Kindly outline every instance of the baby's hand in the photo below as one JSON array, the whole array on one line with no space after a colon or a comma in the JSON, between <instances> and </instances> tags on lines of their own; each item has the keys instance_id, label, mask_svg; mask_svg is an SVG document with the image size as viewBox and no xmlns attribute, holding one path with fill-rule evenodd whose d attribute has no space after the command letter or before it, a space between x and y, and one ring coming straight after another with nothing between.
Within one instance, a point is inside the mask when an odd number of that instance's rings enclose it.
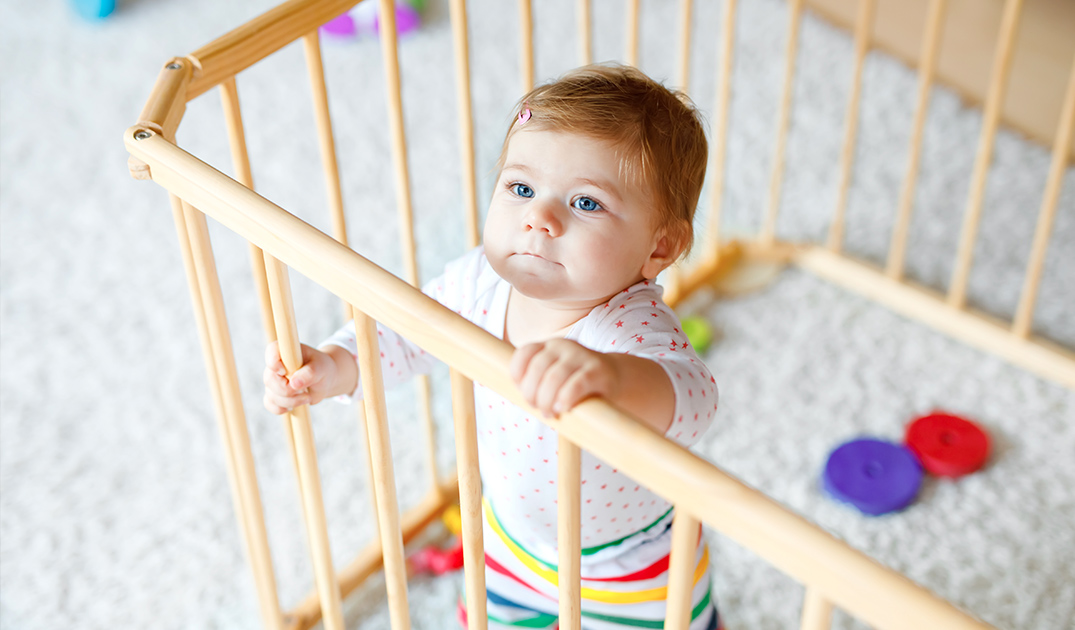
<instances>
[{"instance_id":1,"label":"baby's hand","mask_svg":"<svg viewBox=\"0 0 1075 630\"><path fill-rule=\"evenodd\" d=\"M556 339L545 342L529 344L519 348L514 352L510 365L510 373L525 399L548 418L569 410L584 399L593 396L613 397L618 391L620 380L619 370L608 355L588 349L573 341L562 339Z\"/></svg>"},{"instance_id":2,"label":"baby's hand","mask_svg":"<svg viewBox=\"0 0 1075 630\"><path fill-rule=\"evenodd\" d=\"M265 391L263 402L267 410L276 415L285 413L298 406L317 403L333 394L331 388L336 379L337 366L330 355L306 345L301 344L302 366L288 378L280 355L278 343L274 341L267 346L265 358L266 366L263 376Z\"/></svg>"}]
</instances>

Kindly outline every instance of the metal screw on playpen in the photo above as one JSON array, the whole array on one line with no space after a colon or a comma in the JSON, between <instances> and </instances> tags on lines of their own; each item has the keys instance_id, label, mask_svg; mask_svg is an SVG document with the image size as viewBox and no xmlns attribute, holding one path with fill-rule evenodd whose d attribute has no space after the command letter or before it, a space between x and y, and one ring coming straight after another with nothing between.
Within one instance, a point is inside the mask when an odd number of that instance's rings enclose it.
<instances>
[{"instance_id":1,"label":"metal screw on playpen","mask_svg":"<svg viewBox=\"0 0 1075 630\"><path fill-rule=\"evenodd\" d=\"M140 140L144 140L149 138L153 135L151 132L144 130L138 130L134 135L135 139Z\"/></svg>"},{"instance_id":2,"label":"metal screw on playpen","mask_svg":"<svg viewBox=\"0 0 1075 630\"><path fill-rule=\"evenodd\" d=\"M177 70L182 68L183 67L181 63L176 62L172 62L166 65L166 69L171 70Z\"/></svg>"}]
</instances>

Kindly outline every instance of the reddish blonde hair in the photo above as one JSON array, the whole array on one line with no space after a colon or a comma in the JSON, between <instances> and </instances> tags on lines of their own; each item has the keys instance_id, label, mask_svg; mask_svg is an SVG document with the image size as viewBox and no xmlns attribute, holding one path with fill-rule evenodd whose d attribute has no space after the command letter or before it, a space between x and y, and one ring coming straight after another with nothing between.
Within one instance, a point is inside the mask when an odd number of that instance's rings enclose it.
<instances>
[{"instance_id":1,"label":"reddish blonde hair","mask_svg":"<svg viewBox=\"0 0 1075 630\"><path fill-rule=\"evenodd\" d=\"M576 133L612 143L620 155L620 171L625 180L636 184L650 195L657 208L656 228L665 230L680 254L686 254L693 241L693 218L704 180L708 150L700 113L685 94L670 90L633 67L616 64L593 64L570 71L555 81L535 88L520 100L505 138L497 169L502 169L510 139L521 126L515 123L523 109L530 109L530 118L525 122L526 128Z\"/></svg>"}]
</instances>

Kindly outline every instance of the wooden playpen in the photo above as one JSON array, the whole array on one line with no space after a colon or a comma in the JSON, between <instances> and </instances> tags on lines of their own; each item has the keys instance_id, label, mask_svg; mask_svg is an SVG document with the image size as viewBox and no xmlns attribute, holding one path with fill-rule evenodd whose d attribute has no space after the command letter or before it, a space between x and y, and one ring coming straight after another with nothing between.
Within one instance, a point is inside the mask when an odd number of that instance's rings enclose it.
<instances>
[{"instance_id":1,"label":"wooden playpen","mask_svg":"<svg viewBox=\"0 0 1075 630\"><path fill-rule=\"evenodd\" d=\"M355 6L356 0L290 0L189 55L166 62L138 122L125 132L132 174L168 189L226 455L232 494L266 628L344 627L340 599L383 566L393 629L410 627L403 546L457 499L461 506L469 619L473 627L485 627L484 561L472 382L477 382L526 407L507 375L511 348L418 292L399 70L392 0L381 0L382 46L398 209L402 220L406 280L399 279L347 247L342 198L317 27ZM790 0L783 96L780 103L768 205L759 235L731 241L718 232L737 0L725 0L711 170L711 217L699 263L667 277L670 304L734 266L767 259L791 262L972 345L997 354L1048 379L1075 387L1075 354L1031 333L1031 321L1075 126L1075 68L1067 89L1021 299L1014 321L1001 321L967 307L967 282L1021 6L1020 0L1006 0L954 273L946 296L905 279L904 262L926 107L933 80L945 0L931 0L924 32L917 105L906 173L886 266L878 268L844 254L844 215L853 163L863 62L868 50L874 0L860 0L856 31L853 87L847 107L838 202L827 243L788 243L775 238L802 0ZM331 562L309 410L299 407L285 419L309 539L316 587L304 601L286 611L279 601L221 290L208 237L207 214L249 242L267 337L279 340L287 369L298 367L298 343L288 277L290 267L349 303L360 342L366 431L380 538L340 571ZM602 400L589 400L568 413L568 421L547 421L559 434L559 579L561 628L580 628L579 462L581 448L621 469L677 506L665 628L687 628L690 612L689 577L699 523L704 523L750 549L805 586L802 628L827 628L835 606L876 628L989 628L893 570L884 567L707 462L646 429ZM254 192L234 77L245 69L299 38L304 42L335 237L325 234ZM383 322L450 365L458 474L442 480L432 465L431 487L421 504L402 514L398 507L374 322ZM187 101L218 87L221 93L236 176L230 178L174 144ZM477 245L479 233L465 1L450 0L468 244ZM522 76L526 87L534 83L531 0L520 0ZM627 64L638 57L639 0L626 0ZM589 0L578 1L581 60L592 58ZM692 2L681 1L681 79L686 83ZM429 383L425 379L418 389L433 445Z\"/></svg>"}]
</instances>

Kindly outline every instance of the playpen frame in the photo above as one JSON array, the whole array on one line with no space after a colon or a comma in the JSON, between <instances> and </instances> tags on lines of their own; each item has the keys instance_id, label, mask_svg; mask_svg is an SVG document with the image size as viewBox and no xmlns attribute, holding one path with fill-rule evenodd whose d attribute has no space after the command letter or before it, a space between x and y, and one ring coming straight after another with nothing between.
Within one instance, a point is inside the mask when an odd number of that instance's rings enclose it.
<instances>
[{"instance_id":1,"label":"playpen frame","mask_svg":"<svg viewBox=\"0 0 1075 630\"><path fill-rule=\"evenodd\" d=\"M309 628L322 618L327 629L343 628L341 599L383 564L392 628L409 628L403 546L459 496L462 514L467 608L472 627L485 628L484 565L472 382L479 382L520 406L528 407L506 374L512 348L418 292L392 0L380 0L382 43L406 283L347 247L342 198L321 60L318 27L356 5L357 0L290 0L192 53L166 62L138 122L124 133L133 177L152 180L168 190L228 465L229 481L266 628L275 630ZM844 138L838 199L827 245L784 243L775 237L802 0L790 0L785 75L767 211L757 239L726 241L718 234L737 0L725 0L715 134L711 162L711 216L700 263L669 275L667 295L670 305L736 265L761 260L794 263L908 316L1068 387L1075 387L1075 353L1031 334L1031 321L1075 125L1075 66L1066 94L1020 304L1010 324L972 310L966 304L966 288L999 113L1022 2L1006 2L954 275L947 296L909 282L903 275L908 227L945 0L930 0L909 158L887 265L881 270L843 254L844 210L851 178L863 62L869 47L874 0L861 0L855 35L855 65ZM380 536L338 573L332 565L308 408L298 408L283 419L294 462L314 568L316 590L286 613L279 601L227 323L207 227L207 214L248 240L267 338L279 340L285 366L292 372L301 364L287 272L291 267L341 297L354 317L359 343L370 472ZM755 552L805 586L802 629L827 628L837 606L876 628L989 628L891 569L884 567L707 462L638 424L631 416L598 399L580 404L561 420L546 420L559 434L560 615L562 628L579 628L579 447L624 471L676 505L666 628L688 627L692 562L699 524L707 524ZM335 238L322 233L254 192L235 81L237 73L299 38L304 41ZM442 480L436 472L428 380L419 385L429 438L431 489L421 503L402 515L397 503L374 321L382 321L450 365L458 477ZM189 100L219 86L236 175L233 180L174 144L175 133ZM465 1L450 0L454 46L468 246L479 242ZM522 83L527 90L534 82L530 0L520 0ZM686 89L692 1L681 4L679 86ZM626 0L627 64L638 61L639 0ZM590 1L578 0L581 62L591 61Z\"/></svg>"}]
</instances>

